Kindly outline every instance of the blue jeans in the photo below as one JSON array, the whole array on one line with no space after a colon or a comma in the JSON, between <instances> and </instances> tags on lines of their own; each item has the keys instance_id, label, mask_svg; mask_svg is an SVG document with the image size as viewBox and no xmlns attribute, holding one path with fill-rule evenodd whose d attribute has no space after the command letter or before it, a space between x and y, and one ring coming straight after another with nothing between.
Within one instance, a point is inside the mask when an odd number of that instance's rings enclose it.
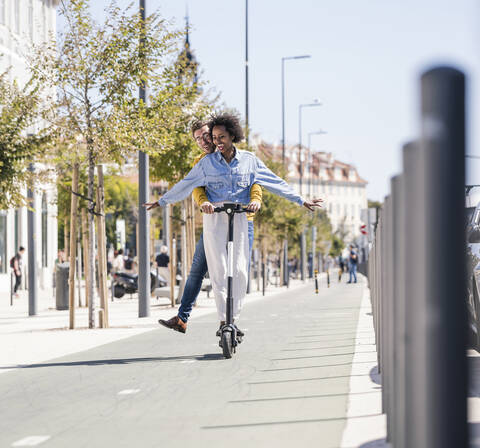
<instances>
[{"instance_id":1,"label":"blue jeans","mask_svg":"<svg viewBox=\"0 0 480 448\"><path fill-rule=\"evenodd\" d=\"M200 291L203 279L208 270L203 241L203 232L197 244L193 258L190 272L185 285L178 314L178 316L183 322L187 322L195 302ZM248 221L248 232L250 255L250 259L252 250L254 234L253 221Z\"/></svg>"},{"instance_id":2,"label":"blue jeans","mask_svg":"<svg viewBox=\"0 0 480 448\"><path fill-rule=\"evenodd\" d=\"M351 263L349 266L349 283L353 282L352 281L352 275L355 283L357 283L357 275L356 277L357 264Z\"/></svg>"}]
</instances>

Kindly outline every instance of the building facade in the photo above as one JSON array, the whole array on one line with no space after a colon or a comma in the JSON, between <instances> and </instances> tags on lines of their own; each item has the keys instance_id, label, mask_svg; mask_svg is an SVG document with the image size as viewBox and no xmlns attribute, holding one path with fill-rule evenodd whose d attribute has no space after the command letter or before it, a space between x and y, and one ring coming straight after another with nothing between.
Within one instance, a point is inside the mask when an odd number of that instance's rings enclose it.
<instances>
[{"instance_id":1,"label":"building facade","mask_svg":"<svg viewBox=\"0 0 480 448\"><path fill-rule=\"evenodd\" d=\"M333 231L339 233L347 242L354 241L361 235L360 228L363 223L362 218L362 211L368 208L366 189L367 182L360 176L356 168L352 165L336 160L332 153L318 152L310 154L303 148L304 154L299 155L298 147L286 146L285 158L288 175L288 182L298 193L307 198L320 197L324 199L324 206L332 225ZM276 161L281 161L282 150L281 146L267 144L259 141L256 146L257 150L263 157L270 158Z\"/></svg>"},{"instance_id":2,"label":"building facade","mask_svg":"<svg viewBox=\"0 0 480 448\"><path fill-rule=\"evenodd\" d=\"M56 8L59 0L0 0L0 73L8 71L8 77L11 82L16 81L21 87L29 78L26 57L30 44L45 42L56 33ZM57 223L56 190L53 185L39 185L35 192L33 206L35 213L36 235L35 241L37 258L36 263L39 275L38 284L40 290L49 290L52 286L54 266L57 255ZM27 249L23 259L23 287L25 287L26 269L28 265L27 226L27 210L26 207L14 210L0 210L0 291L1 297L10 291L11 273L9 262L21 245Z\"/></svg>"}]
</instances>

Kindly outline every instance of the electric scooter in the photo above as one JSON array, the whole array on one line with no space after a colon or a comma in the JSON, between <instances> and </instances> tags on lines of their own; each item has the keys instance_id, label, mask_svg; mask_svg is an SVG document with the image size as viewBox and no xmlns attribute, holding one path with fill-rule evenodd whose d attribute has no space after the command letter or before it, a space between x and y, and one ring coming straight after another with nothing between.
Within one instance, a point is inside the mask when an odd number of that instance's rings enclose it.
<instances>
[{"instance_id":1,"label":"electric scooter","mask_svg":"<svg viewBox=\"0 0 480 448\"><path fill-rule=\"evenodd\" d=\"M221 334L219 344L222 348L224 357L230 359L235 352L237 346L241 341L237 335L237 330L233 322L233 295L232 291L233 281L233 247L234 225L234 217L235 213L243 213L248 211L247 208L240 204L232 203L224 203L223 207L215 207L214 212L227 212L228 220L228 232L227 255L227 287L226 310L226 323L220 330Z\"/></svg>"}]
</instances>

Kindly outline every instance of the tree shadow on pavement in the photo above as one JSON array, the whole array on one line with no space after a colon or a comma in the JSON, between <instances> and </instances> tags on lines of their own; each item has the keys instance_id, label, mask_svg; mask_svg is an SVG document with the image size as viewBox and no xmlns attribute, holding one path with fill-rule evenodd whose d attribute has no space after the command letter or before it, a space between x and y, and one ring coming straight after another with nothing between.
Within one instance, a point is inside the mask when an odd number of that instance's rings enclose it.
<instances>
[{"instance_id":1,"label":"tree shadow on pavement","mask_svg":"<svg viewBox=\"0 0 480 448\"><path fill-rule=\"evenodd\" d=\"M480 423L470 423L469 425L470 441L470 448L480 448Z\"/></svg>"},{"instance_id":2,"label":"tree shadow on pavement","mask_svg":"<svg viewBox=\"0 0 480 448\"><path fill-rule=\"evenodd\" d=\"M468 397L480 397L480 357L468 356L469 369L469 373L470 379Z\"/></svg>"},{"instance_id":3,"label":"tree shadow on pavement","mask_svg":"<svg viewBox=\"0 0 480 448\"><path fill-rule=\"evenodd\" d=\"M161 362L175 362L182 361L188 363L188 362L203 361L210 361L224 359L223 355L219 353L214 354L194 355L185 356L163 357L148 357L132 358L110 359L92 360L55 362L10 366L4 366L0 367L0 370L19 368L23 369L49 367L69 367L85 365L86 366L115 365L130 364L144 362L150 362L154 363Z\"/></svg>"},{"instance_id":4,"label":"tree shadow on pavement","mask_svg":"<svg viewBox=\"0 0 480 448\"><path fill-rule=\"evenodd\" d=\"M381 376L379 372L378 371L378 366L374 366L370 371L369 376L370 374L370 379L376 384L381 385Z\"/></svg>"},{"instance_id":5,"label":"tree shadow on pavement","mask_svg":"<svg viewBox=\"0 0 480 448\"><path fill-rule=\"evenodd\" d=\"M379 439L371 441L368 442L359 446L358 448L385 448L388 446L385 438L381 439Z\"/></svg>"}]
</instances>

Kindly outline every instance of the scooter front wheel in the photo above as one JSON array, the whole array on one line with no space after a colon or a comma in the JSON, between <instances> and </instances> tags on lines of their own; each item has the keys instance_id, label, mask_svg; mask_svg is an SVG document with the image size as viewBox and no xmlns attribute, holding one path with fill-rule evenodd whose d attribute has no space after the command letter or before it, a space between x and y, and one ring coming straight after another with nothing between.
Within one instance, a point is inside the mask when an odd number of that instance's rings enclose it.
<instances>
[{"instance_id":1,"label":"scooter front wheel","mask_svg":"<svg viewBox=\"0 0 480 448\"><path fill-rule=\"evenodd\" d=\"M221 337L221 343L223 354L226 359L230 359L232 356L234 348L233 349L232 338L232 333L229 331L223 331Z\"/></svg>"}]
</instances>

